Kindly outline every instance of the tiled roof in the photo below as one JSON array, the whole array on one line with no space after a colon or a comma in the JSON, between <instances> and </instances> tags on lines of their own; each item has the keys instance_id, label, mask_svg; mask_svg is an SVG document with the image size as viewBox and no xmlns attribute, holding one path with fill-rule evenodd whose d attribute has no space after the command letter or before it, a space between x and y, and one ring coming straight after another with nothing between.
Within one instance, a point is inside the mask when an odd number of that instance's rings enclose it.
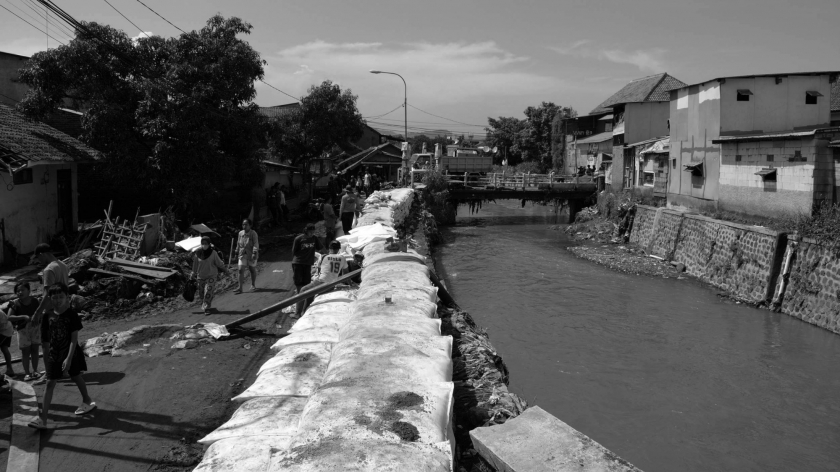
<instances>
[{"instance_id":1,"label":"tiled roof","mask_svg":"<svg viewBox=\"0 0 840 472\"><path fill-rule=\"evenodd\" d=\"M671 100L668 91L685 86L687 85L683 82L665 73L654 75L633 80L590 112L590 115L605 113L609 113L612 106L626 103L649 102L663 102Z\"/></svg>"},{"instance_id":2,"label":"tiled roof","mask_svg":"<svg viewBox=\"0 0 840 472\"><path fill-rule=\"evenodd\" d=\"M300 103L293 103L269 107L259 107L259 113L269 118L276 118L290 113L300 108Z\"/></svg>"},{"instance_id":3,"label":"tiled roof","mask_svg":"<svg viewBox=\"0 0 840 472\"><path fill-rule=\"evenodd\" d=\"M831 85L831 94L830 109L832 112L836 111L840 111L840 78L836 79Z\"/></svg>"},{"instance_id":4,"label":"tiled roof","mask_svg":"<svg viewBox=\"0 0 840 472\"><path fill-rule=\"evenodd\" d=\"M44 123L28 119L21 113L6 105L0 105L0 146L8 149L17 154L18 157L31 162L49 161L58 162L75 162L97 160L101 156L98 152L72 137Z\"/></svg>"}]
</instances>

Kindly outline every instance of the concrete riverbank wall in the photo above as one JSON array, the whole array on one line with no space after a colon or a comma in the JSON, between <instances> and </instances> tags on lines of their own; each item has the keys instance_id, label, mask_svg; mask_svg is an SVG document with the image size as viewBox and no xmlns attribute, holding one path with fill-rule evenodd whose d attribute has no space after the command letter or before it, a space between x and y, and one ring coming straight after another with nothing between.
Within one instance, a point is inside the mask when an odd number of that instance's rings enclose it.
<instances>
[{"instance_id":1,"label":"concrete riverbank wall","mask_svg":"<svg viewBox=\"0 0 840 472\"><path fill-rule=\"evenodd\" d=\"M744 225L674 210L638 205L630 238L630 242L663 259L684 264L687 273L727 292L737 298L778 309L782 312L840 334L840 249L821 245L812 240L799 238L763 227Z\"/></svg>"},{"instance_id":2,"label":"concrete riverbank wall","mask_svg":"<svg viewBox=\"0 0 840 472\"><path fill-rule=\"evenodd\" d=\"M339 290L319 296L292 329L272 347L278 354L263 365L254 384L233 400L244 402L228 422L200 441L208 447L196 471L403 471L407 470L452 471L454 450L452 426L453 391L452 376L452 337L441 335L441 321L435 318L437 291L432 285L424 258L415 252L390 252L385 239L396 234L393 228L408 216L414 194L410 189L372 194L352 234L341 239L344 247L365 254L361 285L356 289Z\"/></svg>"}]
</instances>

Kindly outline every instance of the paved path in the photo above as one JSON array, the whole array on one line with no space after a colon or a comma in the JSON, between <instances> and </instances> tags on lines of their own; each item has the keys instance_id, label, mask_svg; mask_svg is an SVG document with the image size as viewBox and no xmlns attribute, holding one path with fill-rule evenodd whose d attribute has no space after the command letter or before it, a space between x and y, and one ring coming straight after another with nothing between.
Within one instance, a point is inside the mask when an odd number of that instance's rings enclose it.
<instances>
[{"instance_id":1,"label":"paved path","mask_svg":"<svg viewBox=\"0 0 840 472\"><path fill-rule=\"evenodd\" d=\"M236 407L229 400L252 382L258 368L270 355L269 345L290 326L285 314L269 315L248 325L262 331L246 339L239 337L183 351L173 351L169 347L174 341L163 339L150 343L147 353L123 357L106 356L87 359L89 371L85 376L90 394L99 407L91 414L79 417L72 414L80 400L78 391L70 380L59 383L56 389L50 419L51 431L41 433L40 471L134 471L154 469L167 471L191 470L201 450L194 442L225 421ZM259 291L237 295L229 291L216 296L214 304L218 311L205 316L198 305L188 309L138 320L87 324L80 337L85 339L105 332L122 331L141 324L179 323L184 325L204 321L223 324L260 309L292 295L289 247L282 247L264 254L266 265L258 276ZM43 385L36 388L39 400L43 394Z\"/></svg>"}]
</instances>

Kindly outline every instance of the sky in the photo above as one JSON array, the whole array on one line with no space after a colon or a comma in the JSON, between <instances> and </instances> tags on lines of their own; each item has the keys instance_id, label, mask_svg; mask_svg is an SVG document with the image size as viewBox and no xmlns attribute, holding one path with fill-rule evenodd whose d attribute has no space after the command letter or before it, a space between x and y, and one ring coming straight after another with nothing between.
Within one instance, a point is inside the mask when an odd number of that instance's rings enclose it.
<instances>
[{"instance_id":1,"label":"sky","mask_svg":"<svg viewBox=\"0 0 840 472\"><path fill-rule=\"evenodd\" d=\"M309 87L328 79L354 92L362 115L384 127L402 128L404 118L401 106L406 90L398 76L369 74L371 68L398 73L406 80L410 129L445 129L483 136L488 117L511 116L522 118L524 109L545 102L572 107L584 115L631 80L665 71L688 84L723 76L808 71L840 70L840 0L507 0L387 0L259 0L141 0L163 17L186 31L201 28L211 15L238 16L254 26L251 34L244 37L267 62L264 81L296 98L304 95ZM137 0L53 0L77 19L108 24L136 37L141 31L168 37L181 33ZM0 50L28 56L57 42L0 7ZM31 9L37 0L0 0L0 5L45 31L45 21ZM280 105L295 100L258 82L256 102L262 106ZM50 33L57 39L67 39L50 21Z\"/></svg>"}]
</instances>

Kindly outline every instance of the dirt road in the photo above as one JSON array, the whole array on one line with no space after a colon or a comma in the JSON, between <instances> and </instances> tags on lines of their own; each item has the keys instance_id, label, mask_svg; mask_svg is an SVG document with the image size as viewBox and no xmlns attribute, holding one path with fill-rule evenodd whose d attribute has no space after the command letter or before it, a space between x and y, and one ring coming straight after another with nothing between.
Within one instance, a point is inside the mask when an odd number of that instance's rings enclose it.
<instances>
[{"instance_id":1,"label":"dirt road","mask_svg":"<svg viewBox=\"0 0 840 472\"><path fill-rule=\"evenodd\" d=\"M105 356L86 359L90 371L84 375L91 396L99 407L91 414L79 418L72 413L81 400L78 391L69 379L57 385L50 415L51 430L41 433L40 471L117 471L122 472L154 470L172 471L189 470L201 459L201 447L194 442L228 419L237 406L229 400L252 383L258 367L270 356L269 346L288 329L290 323L286 315L277 313L247 325L259 330L245 337L240 335L190 350L170 350L173 341L166 339L150 341L146 353L122 357ZM123 331L142 324L214 322L224 324L293 295L289 247L280 247L262 256L266 266L258 276L259 291L235 295L230 290L217 296L213 304L218 311L205 316L198 305L184 310L132 321L87 323L79 338L85 339L107 332ZM6 446L0 448L0 471L6 470ZM36 392L41 399L45 387L37 386ZM0 435L0 443L9 437Z\"/></svg>"}]
</instances>

